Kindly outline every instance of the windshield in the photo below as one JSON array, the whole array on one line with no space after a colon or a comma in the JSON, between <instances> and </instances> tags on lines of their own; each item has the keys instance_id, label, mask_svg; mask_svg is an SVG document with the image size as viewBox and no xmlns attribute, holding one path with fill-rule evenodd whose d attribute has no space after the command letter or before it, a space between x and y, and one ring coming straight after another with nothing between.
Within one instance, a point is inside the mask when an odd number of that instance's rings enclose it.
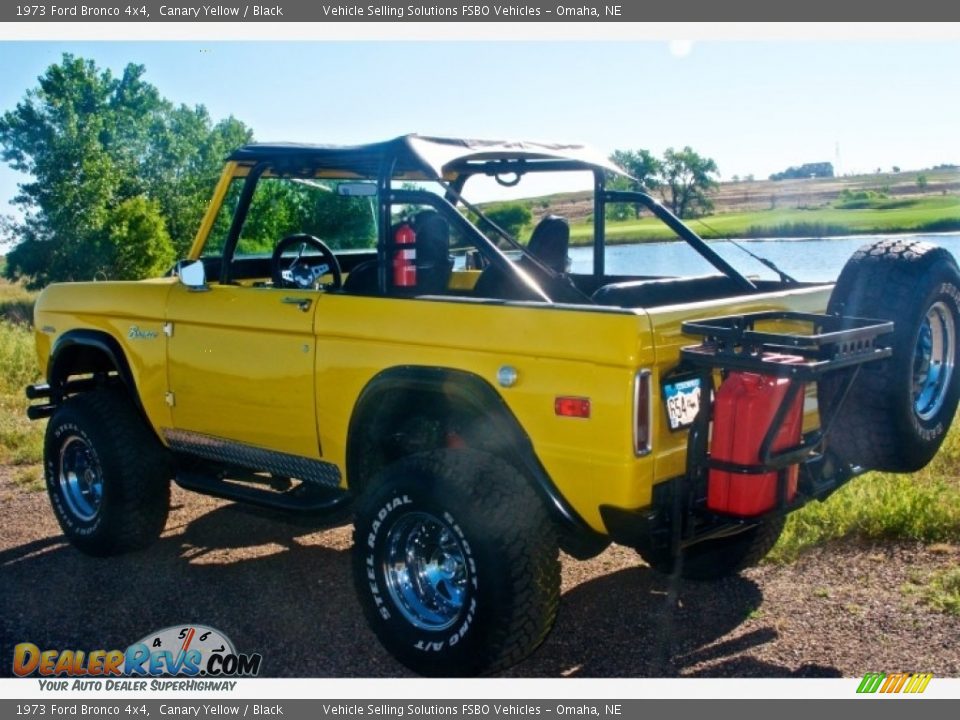
<instances>
[{"instance_id":1,"label":"windshield","mask_svg":"<svg viewBox=\"0 0 960 720\"><path fill-rule=\"evenodd\" d=\"M320 238L333 250L375 249L377 241L377 219L376 186L373 182L264 176L258 180L238 240L234 257L268 257L282 238L296 234L305 234ZM203 250L204 257L221 256L245 179L234 178Z\"/></svg>"}]
</instances>

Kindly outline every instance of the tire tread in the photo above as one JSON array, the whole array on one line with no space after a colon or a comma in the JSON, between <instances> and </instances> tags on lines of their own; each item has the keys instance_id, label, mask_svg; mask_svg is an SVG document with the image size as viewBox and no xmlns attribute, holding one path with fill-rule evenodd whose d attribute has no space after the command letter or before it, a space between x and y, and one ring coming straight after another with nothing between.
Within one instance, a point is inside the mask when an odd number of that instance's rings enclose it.
<instances>
[{"instance_id":1,"label":"tire tread","mask_svg":"<svg viewBox=\"0 0 960 720\"><path fill-rule=\"evenodd\" d=\"M840 274L828 306L828 313L895 321L895 327L891 342L894 349L894 358L863 365L838 416L836 404L843 383L850 371L828 375L820 382L818 396L824 425L830 424L828 446L843 462L875 469L899 472L916 470L923 466L939 445L921 448L905 439L910 431L904 410L906 389L898 387L906 378L891 377L892 369L905 361L903 352L911 352L915 320L909 316L909 303L932 289L930 272L944 272L960 287L960 273L952 256L944 249L919 240L890 239L863 246L855 252ZM952 409L948 408L947 415L952 418Z\"/></svg>"},{"instance_id":2,"label":"tire tread","mask_svg":"<svg viewBox=\"0 0 960 720\"><path fill-rule=\"evenodd\" d=\"M169 510L171 469L169 455L140 415L125 392L116 388L103 388L69 398L55 414L48 425L45 448L47 458L58 451L53 433L57 423L70 418L94 439L99 441L94 449L100 461L105 484L111 483L111 505L102 509L106 514L102 527L92 535L74 535L58 516L62 528L77 548L94 556L109 556L144 549L155 541L164 528ZM48 488L53 488L54 478L48 477Z\"/></svg>"},{"instance_id":3,"label":"tire tread","mask_svg":"<svg viewBox=\"0 0 960 720\"><path fill-rule=\"evenodd\" d=\"M354 535L355 547L361 547L366 537L365 519L379 507L385 489L399 478L418 477L444 485L443 496L460 499L459 507L450 509L459 523L474 530L470 543L487 542L493 544L491 552L504 560L499 566L506 568L502 576L493 580L500 584L499 597L504 598L507 610L497 623L487 627L482 650L459 665L449 657L435 663L404 653L393 646L390 631L367 600L367 580L360 552L354 561L356 586L372 626L384 644L403 662L418 672L429 675L469 675L494 673L520 662L543 642L555 622L560 599L560 567L556 533L540 498L512 466L494 456L467 449L429 451L404 458L385 469L374 490L359 504Z\"/></svg>"}]
</instances>

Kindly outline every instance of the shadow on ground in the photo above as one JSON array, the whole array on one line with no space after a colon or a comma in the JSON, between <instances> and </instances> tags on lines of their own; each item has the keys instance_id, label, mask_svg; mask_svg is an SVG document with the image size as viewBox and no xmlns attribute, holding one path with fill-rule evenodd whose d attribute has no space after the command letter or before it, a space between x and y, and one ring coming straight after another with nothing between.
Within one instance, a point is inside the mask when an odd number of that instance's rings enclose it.
<instances>
[{"instance_id":1,"label":"shadow on ground","mask_svg":"<svg viewBox=\"0 0 960 720\"><path fill-rule=\"evenodd\" d=\"M269 514L230 505L212 510L179 528L168 525L168 533L148 551L117 558L101 559L85 557L56 536L0 551L0 675L11 676L13 645L28 641L46 649L121 649L149 633L172 625L197 623L213 626L231 638L239 651L263 653L262 675L302 677L357 676L402 676L411 674L383 651L364 621L351 582L346 530L331 530L331 543L317 545L316 528L280 522ZM582 583L564 594L557 626L535 655L507 673L511 676L593 676L652 677L689 674L694 665L707 666L704 675L778 677L795 674L783 667L755 661L741 654L752 647L777 640L774 630L756 630L733 640L721 641L760 605L760 588L750 580L735 577L716 584L676 583L640 565ZM831 668L808 666L800 671L811 676L840 675Z\"/></svg>"},{"instance_id":2,"label":"shadow on ground","mask_svg":"<svg viewBox=\"0 0 960 720\"><path fill-rule=\"evenodd\" d=\"M539 652L507 673L512 676L636 677L712 676L719 677L786 677L798 674L787 668L743 656L753 648L776 641L779 635L773 628L761 628L728 640L721 639L736 629L759 608L763 596L756 582L737 576L713 583L697 583L668 578L643 565L609 574L578 586L564 594L557 625ZM800 676L841 677L836 668L805 666Z\"/></svg>"}]
</instances>

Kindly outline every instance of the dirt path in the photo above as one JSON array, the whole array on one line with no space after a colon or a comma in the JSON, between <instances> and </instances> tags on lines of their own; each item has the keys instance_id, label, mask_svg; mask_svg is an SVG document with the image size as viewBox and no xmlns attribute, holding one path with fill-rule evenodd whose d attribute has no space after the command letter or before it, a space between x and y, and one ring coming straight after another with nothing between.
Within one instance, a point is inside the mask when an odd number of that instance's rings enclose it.
<instances>
[{"instance_id":1,"label":"dirt path","mask_svg":"<svg viewBox=\"0 0 960 720\"><path fill-rule=\"evenodd\" d=\"M146 552L120 558L96 559L83 556L65 544L43 493L25 493L11 483L9 470L0 466L0 675L11 675L12 646L28 640L45 649L121 649L151 631L186 622L209 624L227 634L241 652L262 652L267 676L401 676L410 674L382 650L361 615L349 578L350 527L317 530L291 525L261 513L174 489L174 508L161 541ZM813 553L793 566L759 568L717 584L672 583L643 566L632 551L617 546L585 564L564 558L563 596L558 623L543 648L508 674L514 676L717 676L762 677L804 676L853 677L868 671L926 671L941 676L960 676L960 618L930 611L899 589L914 574L925 574L960 562L960 548L945 547L936 552L904 544L864 548L843 545Z\"/></svg>"}]
</instances>

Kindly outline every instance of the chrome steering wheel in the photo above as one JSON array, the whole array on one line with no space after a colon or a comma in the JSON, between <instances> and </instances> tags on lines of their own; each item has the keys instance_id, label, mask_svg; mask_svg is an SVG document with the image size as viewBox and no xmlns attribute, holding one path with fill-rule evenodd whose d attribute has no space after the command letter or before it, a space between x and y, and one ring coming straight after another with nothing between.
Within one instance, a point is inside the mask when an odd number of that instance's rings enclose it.
<instances>
[{"instance_id":1,"label":"chrome steering wheel","mask_svg":"<svg viewBox=\"0 0 960 720\"><path fill-rule=\"evenodd\" d=\"M271 273L273 286L277 288L339 290L342 285L342 273L336 257L330 248L317 237L307 234L295 234L284 237L275 247L271 260ZM296 255L287 267L283 266L283 254L296 248ZM324 284L319 282L324 275L332 275L332 282ZM308 247L314 249L319 255L304 255Z\"/></svg>"}]
</instances>

